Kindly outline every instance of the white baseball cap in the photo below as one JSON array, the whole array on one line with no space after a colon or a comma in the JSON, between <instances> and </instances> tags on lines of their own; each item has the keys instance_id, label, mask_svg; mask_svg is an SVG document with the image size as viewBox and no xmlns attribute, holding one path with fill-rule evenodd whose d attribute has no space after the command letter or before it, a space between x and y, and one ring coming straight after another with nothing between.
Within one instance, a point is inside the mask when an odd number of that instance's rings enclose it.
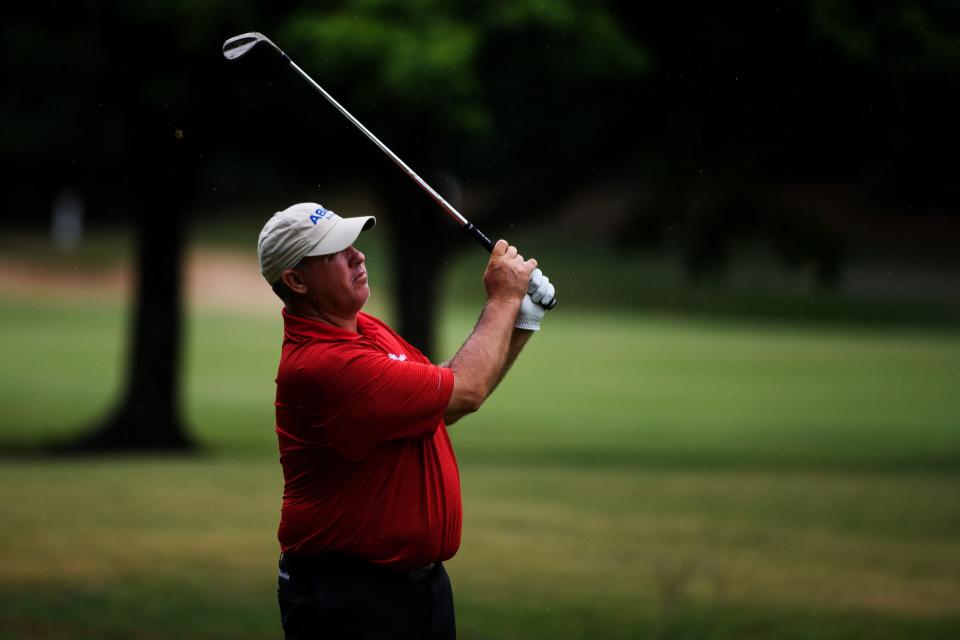
<instances>
[{"instance_id":1,"label":"white baseball cap","mask_svg":"<svg viewBox=\"0 0 960 640\"><path fill-rule=\"evenodd\" d=\"M258 254L262 276L272 285L279 280L284 270L295 267L304 257L332 254L345 249L353 243L362 231L372 228L377 222L374 216L344 218L316 203L298 203L274 214L265 224L260 234L258 244Z\"/></svg>"}]
</instances>

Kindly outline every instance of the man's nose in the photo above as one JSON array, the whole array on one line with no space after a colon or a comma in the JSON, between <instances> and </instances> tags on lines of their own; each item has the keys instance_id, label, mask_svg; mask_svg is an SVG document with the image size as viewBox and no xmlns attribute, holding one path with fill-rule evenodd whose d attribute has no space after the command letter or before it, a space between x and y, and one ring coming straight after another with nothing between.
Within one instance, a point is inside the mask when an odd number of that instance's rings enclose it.
<instances>
[{"instance_id":1,"label":"man's nose","mask_svg":"<svg viewBox=\"0 0 960 640\"><path fill-rule=\"evenodd\" d=\"M354 264L361 263L365 261L365 255L355 247L352 244L350 247L350 262Z\"/></svg>"}]
</instances>

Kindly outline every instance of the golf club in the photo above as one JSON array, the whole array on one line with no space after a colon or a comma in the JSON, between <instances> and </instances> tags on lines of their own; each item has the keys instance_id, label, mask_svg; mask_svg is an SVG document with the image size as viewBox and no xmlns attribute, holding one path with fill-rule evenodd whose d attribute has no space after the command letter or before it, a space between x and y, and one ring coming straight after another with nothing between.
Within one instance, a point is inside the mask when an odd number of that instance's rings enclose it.
<instances>
[{"instance_id":1,"label":"golf club","mask_svg":"<svg viewBox=\"0 0 960 640\"><path fill-rule=\"evenodd\" d=\"M267 37L258 32L248 32L228 39L224 42L222 50L224 57L228 60L235 60L243 56L261 42L270 46L302 77L382 151L429 195L447 214L453 218L478 242L489 252L493 250L493 242L481 231L471 223L391 150L293 61L289 56ZM555 297L545 308L551 309L558 303Z\"/></svg>"}]
</instances>

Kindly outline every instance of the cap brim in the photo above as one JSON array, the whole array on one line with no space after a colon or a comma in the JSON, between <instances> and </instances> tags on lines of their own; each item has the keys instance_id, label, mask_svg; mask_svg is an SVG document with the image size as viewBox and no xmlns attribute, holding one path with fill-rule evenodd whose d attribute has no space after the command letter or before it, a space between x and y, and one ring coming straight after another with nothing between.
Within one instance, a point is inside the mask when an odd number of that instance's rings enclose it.
<instances>
[{"instance_id":1,"label":"cap brim","mask_svg":"<svg viewBox=\"0 0 960 640\"><path fill-rule=\"evenodd\" d=\"M360 233L375 226L377 220L372 216L359 216L361 217L341 218L321 241L306 253L304 257L320 256L336 253L345 249L355 242Z\"/></svg>"}]
</instances>

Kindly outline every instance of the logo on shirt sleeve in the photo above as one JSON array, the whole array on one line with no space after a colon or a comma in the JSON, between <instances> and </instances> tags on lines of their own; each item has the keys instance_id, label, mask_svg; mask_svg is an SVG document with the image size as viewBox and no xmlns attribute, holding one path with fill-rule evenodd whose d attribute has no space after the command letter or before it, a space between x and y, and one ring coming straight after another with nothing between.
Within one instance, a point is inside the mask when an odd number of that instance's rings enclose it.
<instances>
[{"instance_id":1,"label":"logo on shirt sleeve","mask_svg":"<svg viewBox=\"0 0 960 640\"><path fill-rule=\"evenodd\" d=\"M388 356L390 359L400 361L405 361L407 358L407 356L403 354L399 355L394 354L389 352Z\"/></svg>"}]
</instances>

